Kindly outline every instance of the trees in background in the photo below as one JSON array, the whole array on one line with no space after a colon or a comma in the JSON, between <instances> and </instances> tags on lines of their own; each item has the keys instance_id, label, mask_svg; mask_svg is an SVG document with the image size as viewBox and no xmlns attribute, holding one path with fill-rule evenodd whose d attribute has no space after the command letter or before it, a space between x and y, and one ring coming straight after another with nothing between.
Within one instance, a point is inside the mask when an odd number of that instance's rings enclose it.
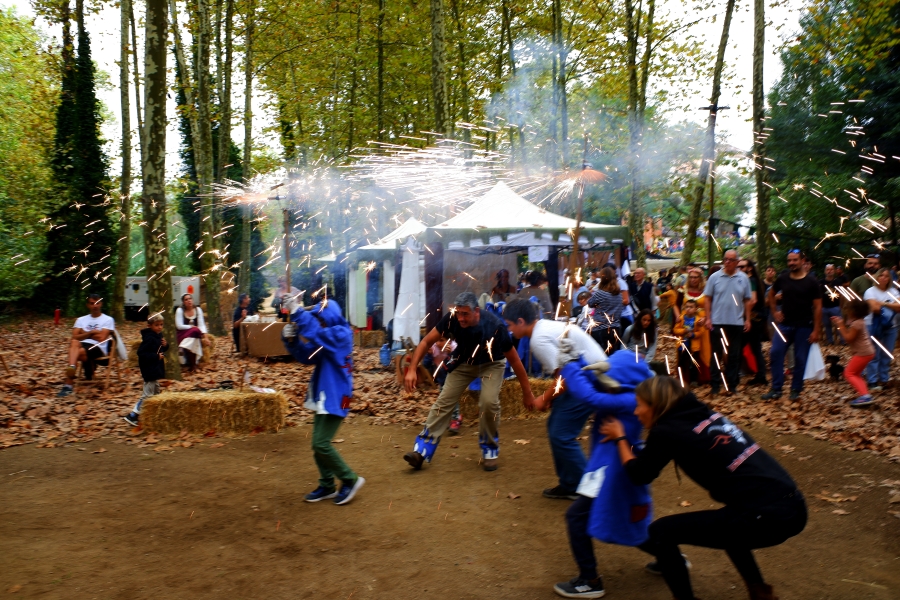
<instances>
[{"instance_id":1,"label":"trees in background","mask_svg":"<svg viewBox=\"0 0 900 600\"><path fill-rule=\"evenodd\" d=\"M50 263L45 259L49 217L59 206L50 158L53 150L55 112L59 96L59 55L42 51L46 42L27 19L17 16L13 9L0 9L0 165L0 259L0 302L6 303L30 298L47 273Z\"/></svg>"}]
</instances>

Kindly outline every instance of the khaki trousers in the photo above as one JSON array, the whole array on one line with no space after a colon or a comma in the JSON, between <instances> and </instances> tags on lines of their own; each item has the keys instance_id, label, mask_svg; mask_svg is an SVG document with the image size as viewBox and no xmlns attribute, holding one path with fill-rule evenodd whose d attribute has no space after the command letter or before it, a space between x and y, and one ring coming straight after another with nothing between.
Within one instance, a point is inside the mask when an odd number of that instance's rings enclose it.
<instances>
[{"instance_id":1,"label":"khaki trousers","mask_svg":"<svg viewBox=\"0 0 900 600\"><path fill-rule=\"evenodd\" d=\"M496 458L498 449L498 428L500 416L500 404L499 395L505 368L505 360L479 365L459 365L448 375L438 398L432 406L426 419L425 426L417 441L424 443L416 446L429 462L440 439L448 429L453 409L462 394L476 377L481 379L481 388L479 402L480 415L479 422L479 441L485 458Z\"/></svg>"}]
</instances>

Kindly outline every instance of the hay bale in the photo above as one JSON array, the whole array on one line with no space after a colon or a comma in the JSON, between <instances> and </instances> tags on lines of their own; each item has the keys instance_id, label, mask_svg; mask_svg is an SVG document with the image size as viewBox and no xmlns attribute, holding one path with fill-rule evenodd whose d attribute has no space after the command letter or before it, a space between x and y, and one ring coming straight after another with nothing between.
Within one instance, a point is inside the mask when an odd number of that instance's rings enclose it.
<instances>
[{"instance_id":1,"label":"hay bale","mask_svg":"<svg viewBox=\"0 0 900 600\"><path fill-rule=\"evenodd\" d=\"M506 379L503 383L499 394L501 418L506 418L520 416L524 414L530 414L524 407L522 403L522 390L521 385L517 379ZM477 421L480 415L479 402L480 391L465 390L460 399L460 413L464 419ZM529 378L530 385L536 397L555 384L555 379L543 379Z\"/></svg>"},{"instance_id":2,"label":"hay bale","mask_svg":"<svg viewBox=\"0 0 900 600\"><path fill-rule=\"evenodd\" d=\"M276 431L284 427L288 406L286 398L279 392L272 394L230 390L210 392L165 392L144 401L141 414L141 421L144 428L150 431L162 433L178 433L184 431L197 434L203 434L213 430L222 433L244 434L263 431Z\"/></svg>"},{"instance_id":3,"label":"hay bale","mask_svg":"<svg viewBox=\"0 0 900 600\"><path fill-rule=\"evenodd\" d=\"M384 340L385 333L381 330L362 330L360 333L360 347L367 348L380 348L385 343Z\"/></svg>"}]
</instances>

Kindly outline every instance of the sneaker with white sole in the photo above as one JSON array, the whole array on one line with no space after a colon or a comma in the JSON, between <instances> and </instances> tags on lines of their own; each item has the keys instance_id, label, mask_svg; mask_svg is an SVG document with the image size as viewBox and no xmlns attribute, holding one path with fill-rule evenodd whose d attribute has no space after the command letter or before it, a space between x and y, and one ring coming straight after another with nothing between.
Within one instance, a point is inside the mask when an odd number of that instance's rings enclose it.
<instances>
[{"instance_id":1,"label":"sneaker with white sole","mask_svg":"<svg viewBox=\"0 0 900 600\"><path fill-rule=\"evenodd\" d=\"M601 598L606 594L602 584L602 579L599 577L593 580L588 580L577 577L567 582L558 583L554 586L554 590L558 595L569 598Z\"/></svg>"},{"instance_id":2,"label":"sneaker with white sole","mask_svg":"<svg viewBox=\"0 0 900 600\"><path fill-rule=\"evenodd\" d=\"M334 504L341 505L349 503L354 497L359 490L365 483L365 479L362 477L357 477L356 481L352 484L344 483L334 498Z\"/></svg>"},{"instance_id":3,"label":"sneaker with white sole","mask_svg":"<svg viewBox=\"0 0 900 600\"><path fill-rule=\"evenodd\" d=\"M139 414L132 411L123 418L129 424L133 426L138 426L139 422Z\"/></svg>"},{"instance_id":4,"label":"sneaker with white sole","mask_svg":"<svg viewBox=\"0 0 900 600\"><path fill-rule=\"evenodd\" d=\"M66 384L61 389L56 396L60 398L70 396L73 392L73 386Z\"/></svg>"},{"instance_id":5,"label":"sneaker with white sole","mask_svg":"<svg viewBox=\"0 0 900 600\"><path fill-rule=\"evenodd\" d=\"M336 497L338 495L338 491L334 488L327 488L320 486L305 496L304 501L312 503Z\"/></svg>"},{"instance_id":6,"label":"sneaker with white sole","mask_svg":"<svg viewBox=\"0 0 900 600\"><path fill-rule=\"evenodd\" d=\"M867 394L859 397L849 402L850 407L865 407L874 404L874 400L871 395Z\"/></svg>"},{"instance_id":7,"label":"sneaker with white sole","mask_svg":"<svg viewBox=\"0 0 900 600\"><path fill-rule=\"evenodd\" d=\"M663 575L660 569L657 560L649 563L645 566L645 570L650 573L656 575ZM685 566L689 571L692 567L692 564L687 558L685 554L681 554L684 560Z\"/></svg>"}]
</instances>

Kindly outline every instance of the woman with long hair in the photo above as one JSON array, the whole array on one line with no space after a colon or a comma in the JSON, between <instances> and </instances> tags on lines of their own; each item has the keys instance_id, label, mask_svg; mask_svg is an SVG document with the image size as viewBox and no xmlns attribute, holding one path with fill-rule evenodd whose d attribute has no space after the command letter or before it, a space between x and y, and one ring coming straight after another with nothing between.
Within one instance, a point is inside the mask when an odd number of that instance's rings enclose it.
<instances>
[{"instance_id":1,"label":"woman with long hair","mask_svg":"<svg viewBox=\"0 0 900 600\"><path fill-rule=\"evenodd\" d=\"M807 511L804 498L788 473L748 435L720 413L714 412L670 377L660 376L645 380L635 388L637 406L634 412L648 433L644 447L636 456L621 421L607 416L600 429L605 441L615 443L626 474L634 485L650 484L670 461L725 507L717 509L697 511L662 517L649 526L649 539L639 548L657 557L647 568L661 573L676 600L695 600L686 562L678 546L682 544L725 550L746 584L751 600L776 600L772 587L765 582L753 556L753 550L775 546L800 533L806 525Z\"/></svg>"},{"instance_id":2,"label":"woman with long hair","mask_svg":"<svg viewBox=\"0 0 900 600\"><path fill-rule=\"evenodd\" d=\"M615 271L608 267L604 267L600 273L600 280L595 291L588 302L588 306L594 309L593 322L589 327L589 332L594 339L609 356L616 351L621 340L620 329L620 318L623 308L620 289Z\"/></svg>"},{"instance_id":3,"label":"woman with long hair","mask_svg":"<svg viewBox=\"0 0 900 600\"><path fill-rule=\"evenodd\" d=\"M744 258L739 261L738 268L744 272L750 280L751 290L751 329L745 336L745 347L748 345L756 363L756 376L749 381L746 385L767 385L765 363L762 351L762 343L767 337L765 318L765 304L762 283L755 264L751 259Z\"/></svg>"},{"instance_id":4,"label":"woman with long hair","mask_svg":"<svg viewBox=\"0 0 900 600\"><path fill-rule=\"evenodd\" d=\"M630 352L638 352L644 355L647 362L653 361L657 350L658 326L653 311L649 309L643 309L638 313L633 324L627 327L624 332L623 339L623 343Z\"/></svg>"},{"instance_id":5,"label":"woman with long hair","mask_svg":"<svg viewBox=\"0 0 900 600\"><path fill-rule=\"evenodd\" d=\"M180 351L185 360L185 366L188 371L193 371L203 354L203 346L208 346L207 330L202 310L194 304L192 294L184 294L181 299L183 305L177 309L175 317L176 333Z\"/></svg>"}]
</instances>

